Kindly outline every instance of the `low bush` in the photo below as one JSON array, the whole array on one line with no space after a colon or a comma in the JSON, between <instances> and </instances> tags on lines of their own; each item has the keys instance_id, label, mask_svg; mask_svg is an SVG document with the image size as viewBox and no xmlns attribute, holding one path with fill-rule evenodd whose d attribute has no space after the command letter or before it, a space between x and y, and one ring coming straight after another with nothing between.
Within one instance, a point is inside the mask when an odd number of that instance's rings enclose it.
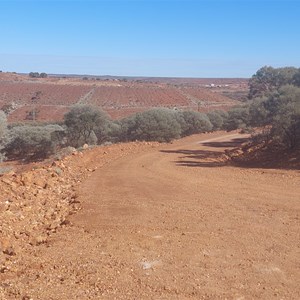
<instances>
[{"instance_id":1,"label":"low bush","mask_svg":"<svg viewBox=\"0 0 300 300\"><path fill-rule=\"evenodd\" d=\"M121 130L124 134L128 140L140 140L151 141L168 142L172 140L180 137L181 133L181 126L177 121L175 116L176 112L170 109L160 108L155 108L144 112L138 113L134 116L129 118L124 119L121 123Z\"/></svg>"},{"instance_id":2,"label":"low bush","mask_svg":"<svg viewBox=\"0 0 300 300\"><path fill-rule=\"evenodd\" d=\"M228 111L228 117L223 126L225 130L231 131L232 130L241 129L245 129L250 124L249 120L250 118L249 113L249 109L248 105L243 106L235 107Z\"/></svg>"},{"instance_id":3,"label":"low bush","mask_svg":"<svg viewBox=\"0 0 300 300\"><path fill-rule=\"evenodd\" d=\"M0 138L1 140L6 132L7 128L7 121L6 114L2 111L0 109Z\"/></svg>"},{"instance_id":4,"label":"low bush","mask_svg":"<svg viewBox=\"0 0 300 300\"><path fill-rule=\"evenodd\" d=\"M180 119L182 119L181 124L181 126L182 136L186 136L203 132L210 131L214 128L208 117L204 114L199 112L193 111L183 111L177 113L180 114Z\"/></svg>"},{"instance_id":5,"label":"low bush","mask_svg":"<svg viewBox=\"0 0 300 300\"><path fill-rule=\"evenodd\" d=\"M27 125L23 126L16 126L9 130L5 137L4 145L3 149L8 159L21 159L30 160L43 159L47 157L55 152L62 142L64 134L64 130L61 126L57 125L36 126Z\"/></svg>"},{"instance_id":6,"label":"low bush","mask_svg":"<svg viewBox=\"0 0 300 300\"><path fill-rule=\"evenodd\" d=\"M214 111L207 113L207 117L208 117L213 127L212 126L212 130L219 130L223 128L224 122L227 120L228 114L226 118L224 114L223 114L218 111Z\"/></svg>"}]
</instances>

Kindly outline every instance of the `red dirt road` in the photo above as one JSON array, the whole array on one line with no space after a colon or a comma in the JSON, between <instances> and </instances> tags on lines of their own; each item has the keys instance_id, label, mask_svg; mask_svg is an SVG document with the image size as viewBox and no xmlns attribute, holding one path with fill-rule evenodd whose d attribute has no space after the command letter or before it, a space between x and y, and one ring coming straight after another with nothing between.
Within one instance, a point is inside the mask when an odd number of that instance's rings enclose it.
<instances>
[{"instance_id":1,"label":"red dirt road","mask_svg":"<svg viewBox=\"0 0 300 300\"><path fill-rule=\"evenodd\" d=\"M236 145L242 136L224 133L220 136L208 135L188 138L142 153L119 159L97 170L82 186L80 199L84 208L70 219L74 226L63 229L56 234L50 245L39 254L49 262L42 267L51 269L52 280L42 276L28 284L28 294L34 299L241 299L300 299L300 226L299 172L267 169L240 168L224 164L220 156L224 150Z\"/></svg>"}]
</instances>

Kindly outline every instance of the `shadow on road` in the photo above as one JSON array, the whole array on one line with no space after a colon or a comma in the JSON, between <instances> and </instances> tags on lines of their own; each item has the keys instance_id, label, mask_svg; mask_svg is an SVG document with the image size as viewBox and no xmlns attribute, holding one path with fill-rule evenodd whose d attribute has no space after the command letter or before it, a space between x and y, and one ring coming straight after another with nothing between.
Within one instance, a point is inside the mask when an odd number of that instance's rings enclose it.
<instances>
[{"instance_id":1,"label":"shadow on road","mask_svg":"<svg viewBox=\"0 0 300 300\"><path fill-rule=\"evenodd\" d=\"M220 167L229 165L235 167L248 168L271 169L296 170L300 170L300 151L292 151L284 150L272 151L267 149L251 153L246 156L243 155L239 156L232 156L230 160L225 155L224 150L230 150L238 147L248 139L240 138L224 142L214 142L216 141L199 143L199 149L193 150L184 149L172 150L161 150L160 152L168 154L181 154L181 156L176 156L176 160L172 161L178 166L193 167Z\"/></svg>"},{"instance_id":2,"label":"shadow on road","mask_svg":"<svg viewBox=\"0 0 300 300\"><path fill-rule=\"evenodd\" d=\"M249 139L247 138L237 138L227 141L217 141L199 142L200 147L205 149L193 150L182 149L174 150L161 150L160 152L172 154L182 154L184 155L179 157L179 160L174 161L178 166L199 167L221 167L229 164L230 162L224 156L224 152L222 148L229 150L240 146ZM211 148L218 148L218 150L211 150Z\"/></svg>"},{"instance_id":3,"label":"shadow on road","mask_svg":"<svg viewBox=\"0 0 300 300\"><path fill-rule=\"evenodd\" d=\"M222 162L205 162L187 161L176 161L176 164L179 166L196 167L221 167L229 164L224 161Z\"/></svg>"},{"instance_id":4,"label":"shadow on road","mask_svg":"<svg viewBox=\"0 0 300 300\"><path fill-rule=\"evenodd\" d=\"M200 143L201 145L209 147L222 148L232 148L240 146L243 143L249 140L248 138L238 138L234 139L230 140L232 141L218 142L214 141L210 142L206 142Z\"/></svg>"},{"instance_id":5,"label":"shadow on road","mask_svg":"<svg viewBox=\"0 0 300 300\"><path fill-rule=\"evenodd\" d=\"M226 161L221 161L223 153L223 152L218 151L204 150L186 150L180 149L178 150L162 150L160 151L164 153L175 154L183 154L185 155L179 157L179 160L175 161L176 164L181 166L198 167L211 167L224 166L226 163Z\"/></svg>"}]
</instances>

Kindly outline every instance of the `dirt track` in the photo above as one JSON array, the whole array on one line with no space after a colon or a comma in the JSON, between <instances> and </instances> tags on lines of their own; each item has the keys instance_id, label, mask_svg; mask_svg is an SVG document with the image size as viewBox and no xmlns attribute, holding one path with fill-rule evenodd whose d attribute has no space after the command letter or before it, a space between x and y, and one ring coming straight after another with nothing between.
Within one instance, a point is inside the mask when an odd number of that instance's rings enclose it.
<instances>
[{"instance_id":1,"label":"dirt track","mask_svg":"<svg viewBox=\"0 0 300 300\"><path fill-rule=\"evenodd\" d=\"M205 135L189 138L139 154L117 160L96 171L81 187L82 211L71 217L72 227L62 229L55 235L48 247L41 248L33 266L32 277L26 282L28 294L33 299L240 299L300 299L300 235L299 172L267 169L238 168L224 164L219 155L227 148L235 146L241 136L224 134L220 137Z\"/></svg>"}]
</instances>

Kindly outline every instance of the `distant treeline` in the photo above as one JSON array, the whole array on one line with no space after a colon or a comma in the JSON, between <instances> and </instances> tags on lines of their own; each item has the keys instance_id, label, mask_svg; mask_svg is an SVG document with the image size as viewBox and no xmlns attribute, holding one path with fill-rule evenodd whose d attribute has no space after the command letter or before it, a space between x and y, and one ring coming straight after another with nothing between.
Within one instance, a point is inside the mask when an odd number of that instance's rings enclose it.
<instances>
[{"instance_id":1,"label":"distant treeline","mask_svg":"<svg viewBox=\"0 0 300 300\"><path fill-rule=\"evenodd\" d=\"M43 73L35 72L30 72L29 75L29 77L34 78L46 78L48 77L47 73L41 72Z\"/></svg>"}]
</instances>

